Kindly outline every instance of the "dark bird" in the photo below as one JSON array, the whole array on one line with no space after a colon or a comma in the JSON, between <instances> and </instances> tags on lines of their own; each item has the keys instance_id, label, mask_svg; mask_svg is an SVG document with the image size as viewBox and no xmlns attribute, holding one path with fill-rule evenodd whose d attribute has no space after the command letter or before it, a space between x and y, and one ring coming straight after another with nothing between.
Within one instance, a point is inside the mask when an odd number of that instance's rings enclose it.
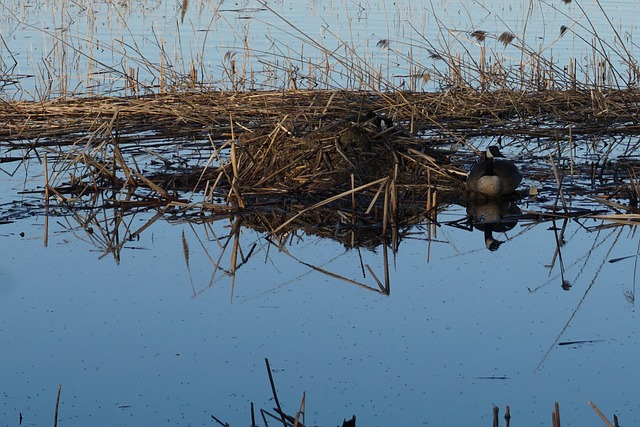
<instances>
[{"instance_id":1,"label":"dark bird","mask_svg":"<svg viewBox=\"0 0 640 427\"><path fill-rule=\"evenodd\" d=\"M484 232L485 246L491 251L496 251L504 241L494 238L493 232L505 233L512 229L517 225L521 211L515 202L504 200L491 200L479 202L473 201L467 207L467 214L472 226L477 229Z\"/></svg>"},{"instance_id":2,"label":"dark bird","mask_svg":"<svg viewBox=\"0 0 640 427\"><path fill-rule=\"evenodd\" d=\"M514 192L522 180L522 175L514 163L508 160L500 160L495 158L504 158L504 157L497 146L490 146L486 150L481 160L473 166L467 178L467 188L475 193L489 197L498 197L507 195Z\"/></svg>"}]
</instances>

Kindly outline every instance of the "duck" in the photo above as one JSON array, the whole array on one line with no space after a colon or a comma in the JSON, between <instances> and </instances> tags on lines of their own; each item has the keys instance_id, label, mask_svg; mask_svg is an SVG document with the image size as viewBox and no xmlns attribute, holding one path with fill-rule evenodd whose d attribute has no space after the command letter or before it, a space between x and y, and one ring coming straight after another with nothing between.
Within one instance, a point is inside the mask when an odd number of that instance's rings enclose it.
<instances>
[{"instance_id":1,"label":"duck","mask_svg":"<svg viewBox=\"0 0 640 427\"><path fill-rule=\"evenodd\" d=\"M515 164L508 160L495 159L505 157L500 151L497 145L487 147L482 159L473 166L467 177L467 188L473 193L492 198L497 198L514 193L516 189L522 180L522 175Z\"/></svg>"}]
</instances>

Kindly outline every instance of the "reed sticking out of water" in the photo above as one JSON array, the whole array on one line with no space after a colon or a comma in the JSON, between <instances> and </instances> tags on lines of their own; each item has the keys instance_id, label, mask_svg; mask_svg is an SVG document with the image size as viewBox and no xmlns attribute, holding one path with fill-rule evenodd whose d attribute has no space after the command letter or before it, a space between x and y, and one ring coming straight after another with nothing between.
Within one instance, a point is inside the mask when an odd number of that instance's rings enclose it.
<instances>
[{"instance_id":1,"label":"reed sticking out of water","mask_svg":"<svg viewBox=\"0 0 640 427\"><path fill-rule=\"evenodd\" d=\"M54 423L54 427L57 427L58 423L59 406L61 393L61 383L58 387L55 406Z\"/></svg>"},{"instance_id":2,"label":"reed sticking out of water","mask_svg":"<svg viewBox=\"0 0 640 427\"><path fill-rule=\"evenodd\" d=\"M298 410L294 416L288 415L282 408L273 377L272 372L268 358L265 358L265 362L272 393L272 398L276 406L273 410L276 414L274 414L264 409L260 409L260 413L262 417L265 426L269 426L267 416L274 419L279 422L285 427L305 427L306 394L303 390L301 401ZM342 425L344 427L355 427L356 419L354 415L350 420L345 420ZM254 412L254 406L252 401L250 406L251 414L251 427L256 427ZM229 424L222 421L212 414L211 418L223 427L229 427Z\"/></svg>"},{"instance_id":3,"label":"reed sticking out of water","mask_svg":"<svg viewBox=\"0 0 640 427\"><path fill-rule=\"evenodd\" d=\"M606 425L608 427L614 427L614 426L591 400L588 403L593 409L596 413L603 421Z\"/></svg>"},{"instance_id":4,"label":"reed sticking out of water","mask_svg":"<svg viewBox=\"0 0 640 427\"><path fill-rule=\"evenodd\" d=\"M306 406L306 393L307 392L303 391L301 400L299 408L297 412L296 413L293 424L293 427L304 426L306 422L305 420ZM300 417L302 417L302 421L300 423Z\"/></svg>"},{"instance_id":5,"label":"reed sticking out of water","mask_svg":"<svg viewBox=\"0 0 640 427\"><path fill-rule=\"evenodd\" d=\"M269 361L266 357L265 362L266 366L273 397L276 407L277 412L281 415L281 419L284 427L288 427L285 417L280 404L275 385L272 374L272 372Z\"/></svg>"},{"instance_id":6,"label":"reed sticking out of water","mask_svg":"<svg viewBox=\"0 0 640 427\"><path fill-rule=\"evenodd\" d=\"M593 408L596 413L604 422L607 427L619 427L617 415L614 415L614 424L611 424L605 416L597 407L593 402L589 401L588 404ZM561 422L559 404L558 402L554 402L554 409L551 415L551 423L552 427L561 427ZM499 408L494 405L493 408L493 427L499 427ZM506 424L506 427L510 427L511 414L509 405L506 406L506 411L504 416Z\"/></svg>"},{"instance_id":7,"label":"reed sticking out of water","mask_svg":"<svg viewBox=\"0 0 640 427\"><path fill-rule=\"evenodd\" d=\"M505 27L488 31L468 22L469 32L448 27L434 8L427 9L437 28L435 34L427 34L410 19L402 20L397 33L408 35L397 39L381 38L372 50L353 41L340 38L336 29L326 23L321 30L322 37L304 30L266 2L260 0L261 12L246 17L248 22L259 21L266 29L266 35L251 34L250 24L240 28L227 20L220 10L221 2L208 7L209 22L193 29L194 51L184 51L184 22L190 2L182 0L175 22L176 34L165 34L153 28L154 38L143 45L117 6L109 6L127 39L105 40L95 38L95 16L89 16L89 34L74 34L70 13L52 30L37 28L7 6L1 6L11 25L39 31L51 48L32 74L36 87L33 95L42 100L76 95L173 93L185 90L218 89L236 92L263 90L343 89L381 92L439 90L492 92L501 90L520 92L556 90L589 90L602 91L632 88L640 76L640 71L629 44L600 4L576 17L549 4L549 12L562 14L566 20L558 37L573 37L575 49L580 60L570 57L562 63L548 53L558 40L533 40L527 29L531 16L527 15L521 29L508 27L507 21L498 16ZM243 43L211 47L211 34L227 31ZM614 41L604 40L588 14L601 13L601 21L611 31ZM261 51L255 37L266 37L268 47ZM19 65L20 55L14 55L5 44L10 57ZM224 52L218 58L210 56L216 51ZM156 52L149 49L149 42L156 47ZM171 37L175 38L175 46L170 46ZM546 6L541 3L540 14Z\"/></svg>"},{"instance_id":8,"label":"reed sticking out of water","mask_svg":"<svg viewBox=\"0 0 640 427\"><path fill-rule=\"evenodd\" d=\"M560 414L559 406L558 402L555 402L554 409L552 413L552 426L555 427L561 427Z\"/></svg>"}]
</instances>

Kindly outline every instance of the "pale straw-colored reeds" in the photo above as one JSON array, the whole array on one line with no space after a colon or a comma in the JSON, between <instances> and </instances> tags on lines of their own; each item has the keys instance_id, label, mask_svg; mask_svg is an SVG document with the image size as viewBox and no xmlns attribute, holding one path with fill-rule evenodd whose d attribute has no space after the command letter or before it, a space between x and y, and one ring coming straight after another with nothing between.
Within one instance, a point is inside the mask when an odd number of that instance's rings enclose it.
<instances>
[{"instance_id":1,"label":"pale straw-colored reeds","mask_svg":"<svg viewBox=\"0 0 640 427\"><path fill-rule=\"evenodd\" d=\"M634 59L624 46L612 52L610 42L594 38L592 64L573 64L569 71L527 43L527 35L507 27L496 33L477 28L467 32L453 31L440 21L442 38L432 42L413 25L411 40L380 40L375 48L389 51L389 61L403 60L411 71L401 83L348 41L326 28L338 48L330 48L265 3L260 2L274 30L276 25L313 52L313 58L273 40L273 51L255 50L241 33L235 34L245 42L222 55L219 78L214 79L204 64L205 42L189 56L170 56L161 37L157 39L158 60L149 60L134 39L126 43L126 54L112 46L97 45L125 56L122 69L92 59L92 53L81 49L81 37L65 32L46 34L56 41L47 69L39 73L50 77L36 101L4 101L0 106L3 121L0 138L8 144L5 154L8 162L46 155L45 194L65 203L76 203L106 189L113 192L108 200L123 207L170 206L227 213L295 200L302 207L273 230L281 230L316 208L343 206L370 216L381 210L381 226L386 233L390 221L403 216L401 206L419 205L433 213L437 204L464 198L464 177L479 144L495 136L503 136L517 160L543 159L524 173L542 182L551 182L560 195L565 193L564 153L570 155L569 175L600 181L584 194L610 199L612 194L628 193L630 211L636 198L635 165L611 165L614 144L609 144L595 168L574 158L576 147L588 144L594 134L603 139L625 138L638 132L640 94L627 85L635 79ZM69 78L54 84L53 75L70 69L57 63L71 56L89 61L108 75L122 77L123 90L133 96L76 96ZM512 63L491 43L520 52L520 60ZM579 28L594 31L577 18L559 34L563 37ZM612 66L614 52L629 68L628 79ZM387 119L395 124L392 129L372 128L372 117ZM420 64L410 52L429 51L431 64ZM268 75L257 79L256 58ZM179 15L183 21L190 3L183 1ZM209 25L214 26L222 17L215 9ZM416 92L436 81L435 91ZM633 142L622 151L633 154ZM268 86L279 90L250 91ZM250 18L265 21L261 14ZM115 16L126 24L119 11Z\"/></svg>"}]
</instances>

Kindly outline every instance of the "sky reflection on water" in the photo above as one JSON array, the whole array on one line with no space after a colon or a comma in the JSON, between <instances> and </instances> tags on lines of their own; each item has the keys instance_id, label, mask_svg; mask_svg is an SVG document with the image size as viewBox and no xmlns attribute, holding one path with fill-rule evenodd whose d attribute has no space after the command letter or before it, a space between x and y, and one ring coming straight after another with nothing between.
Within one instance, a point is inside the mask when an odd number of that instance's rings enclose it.
<instances>
[{"instance_id":1,"label":"sky reflection on water","mask_svg":"<svg viewBox=\"0 0 640 427\"><path fill-rule=\"evenodd\" d=\"M598 83L602 73L602 56L610 62L606 84L633 85L632 59L638 55L636 38L638 3L630 1L582 4L558 2L447 2L409 1L389 3L382 1L344 4L324 1L261 3L249 0L238 2L189 2L183 17L182 2L132 2L125 7L116 2L66 3L53 13L46 6L25 4L20 0L0 4L4 17L0 22L5 44L0 46L3 58L2 69L6 81L1 90L9 98L37 99L75 94L143 94L160 90L168 84L186 88L193 84L215 89L272 90L299 88L324 89L382 89L395 88L415 90L446 89L449 83L439 75L450 71L452 64L435 59L434 52L455 56L460 53L464 71L487 59L486 67L526 67L525 78L535 80L540 73L543 79L560 80L568 78L570 64L574 64L579 82ZM504 45L497 38L504 32L510 32L519 37L520 45ZM477 30L486 31L488 37L481 44L470 35ZM472 84L478 84L473 73L463 76ZM550 61L557 69L551 72L544 61ZM131 87L131 79L136 80L136 88ZM596 35L603 44L594 42Z\"/></svg>"},{"instance_id":2,"label":"sky reflection on water","mask_svg":"<svg viewBox=\"0 0 640 427\"><path fill-rule=\"evenodd\" d=\"M639 378L635 290L637 257L610 264L610 259L639 253L634 227L594 229L602 223L592 220L569 220L562 255L570 290L563 289L553 223L518 224L497 252L487 251L482 234L441 225L430 243L423 223L392 258L391 291L388 296L332 278L296 261L265 242L261 232L245 229L240 240L245 250L257 243L250 261L239 270L234 284L221 270L209 287L214 267L200 245L200 238L214 260L221 252L204 226L158 220L136 240L125 244L118 263L78 227L73 234L62 217L49 218L49 244L45 249L43 209L26 209L23 219L0 225L0 340L2 344L0 420L15 426L22 412L26 426L51 424L58 384L62 384L60 423L67 426L212 425L211 414L235 426L249 424L249 401L264 409L273 407L263 358L269 358L284 410L294 413L305 390L308 424L334 425L355 414L360 425L489 425L492 405L510 405L514 425L548 425L554 401L559 401L565 426L601 423L586 401L592 400L610 417L617 412L623 425L639 424L640 408L635 391ZM98 93L112 84L103 64L120 71L129 66L140 68L152 87L157 70L146 70L130 47L123 61L115 49L100 50L96 39L119 49L135 40L149 62L158 66L160 49L151 28L162 34L170 58L178 51L196 55L206 34L210 35L204 70L212 83L222 79L224 54L233 49L241 56L245 28L251 30L250 46L260 52L287 45L286 55L301 50L299 40L289 40L259 12L250 12L251 19L239 19L238 11L225 11L211 24L213 2L192 6L179 26L179 7L167 2L133 4L130 8L117 8L113 2L98 2L79 13L77 2L55 15L40 9L5 3L3 9L21 11L2 20L4 70L11 69L7 45L19 60L11 73L21 84L3 88L3 98L40 96L51 82L41 81L43 57L53 49L49 32L60 31L50 19L61 17L78 48L104 62L89 68L83 56L77 57L85 91ZM479 1L465 7L458 1L431 12L422 2L397 2L391 11L382 0L349 15L331 1L277 3L277 11L292 19L329 48L339 45L332 32L362 48L366 59L384 64L386 76L399 85L408 68L375 44L381 39L421 41L408 22L421 29L435 29L436 17L458 34L480 27L498 33L507 25L516 32L525 23L526 8L510 14L511 4L496 2L501 15L485 14ZM363 278L360 257L382 278L382 251L348 250L336 241L300 234L287 249L297 258L377 288L369 272ZM534 9L528 35L538 44L582 57L585 46L575 37L554 41L565 17L559 12L541 14ZM17 192L42 186L41 176L25 178L4 167L1 203L10 207L15 199L34 200ZM637 2L608 2L607 10L634 50ZM466 216L464 208L452 206L438 216L444 222ZM444 44L451 42L454 33L431 33L425 38ZM152 217L152 213L129 217L135 230ZM182 232L190 246L190 272L185 263ZM228 233L228 222L211 226L218 236ZM264 87L281 89L286 84L276 78ZM411 52L428 58L426 45ZM604 35L608 30L603 20L595 21ZM576 17L576 1L565 9ZM546 12L560 6L538 3ZM593 342L570 345L559 344L584 340ZM55 80L52 94L62 91ZM121 81L114 90L124 92Z\"/></svg>"},{"instance_id":3,"label":"sky reflection on water","mask_svg":"<svg viewBox=\"0 0 640 427\"><path fill-rule=\"evenodd\" d=\"M43 249L40 218L3 225L1 325L4 348L2 374L5 381L2 418L11 421L22 411L28 426L50 421L58 383L63 385L60 420L67 425L164 425L209 423L211 413L235 426L248 423L250 401L263 408L273 407L263 358L269 358L284 409L294 413L304 390L307 395L307 422L329 425L355 413L362 425L425 424L446 422L457 425L490 422L491 405L510 405L513 418L529 425L545 425L554 401L558 401L567 426L593 422L595 415L585 402L592 399L608 414L615 413L632 425L639 410L633 392L638 375L635 306L627 295L634 290L634 259L612 264L607 260L636 252L633 230L617 228L588 233L578 222L569 222L563 254L570 291L562 290L557 264L551 273L547 267L557 246L549 222L510 232L510 237L496 253L485 249L482 234L442 226L426 263L427 244L424 234L402 242L392 269L389 297L329 277L292 260L272 247L267 256L265 242L238 273L233 291L228 277L207 286L213 269L189 226L158 223L124 248L119 265L110 257L99 260L100 252L65 232L51 230L49 247ZM301 259L336 273L373 284L371 277L361 278L358 251L319 237L303 236L288 249ZM205 290L194 297L180 241L183 229L191 249L191 273L195 287ZM381 276L381 252L364 251L360 255ZM245 248L260 238L259 233L246 229L241 240ZM601 340L591 343L559 346L560 341ZM465 211L452 209L441 218L463 216ZM216 243L207 242L213 254Z\"/></svg>"}]
</instances>

